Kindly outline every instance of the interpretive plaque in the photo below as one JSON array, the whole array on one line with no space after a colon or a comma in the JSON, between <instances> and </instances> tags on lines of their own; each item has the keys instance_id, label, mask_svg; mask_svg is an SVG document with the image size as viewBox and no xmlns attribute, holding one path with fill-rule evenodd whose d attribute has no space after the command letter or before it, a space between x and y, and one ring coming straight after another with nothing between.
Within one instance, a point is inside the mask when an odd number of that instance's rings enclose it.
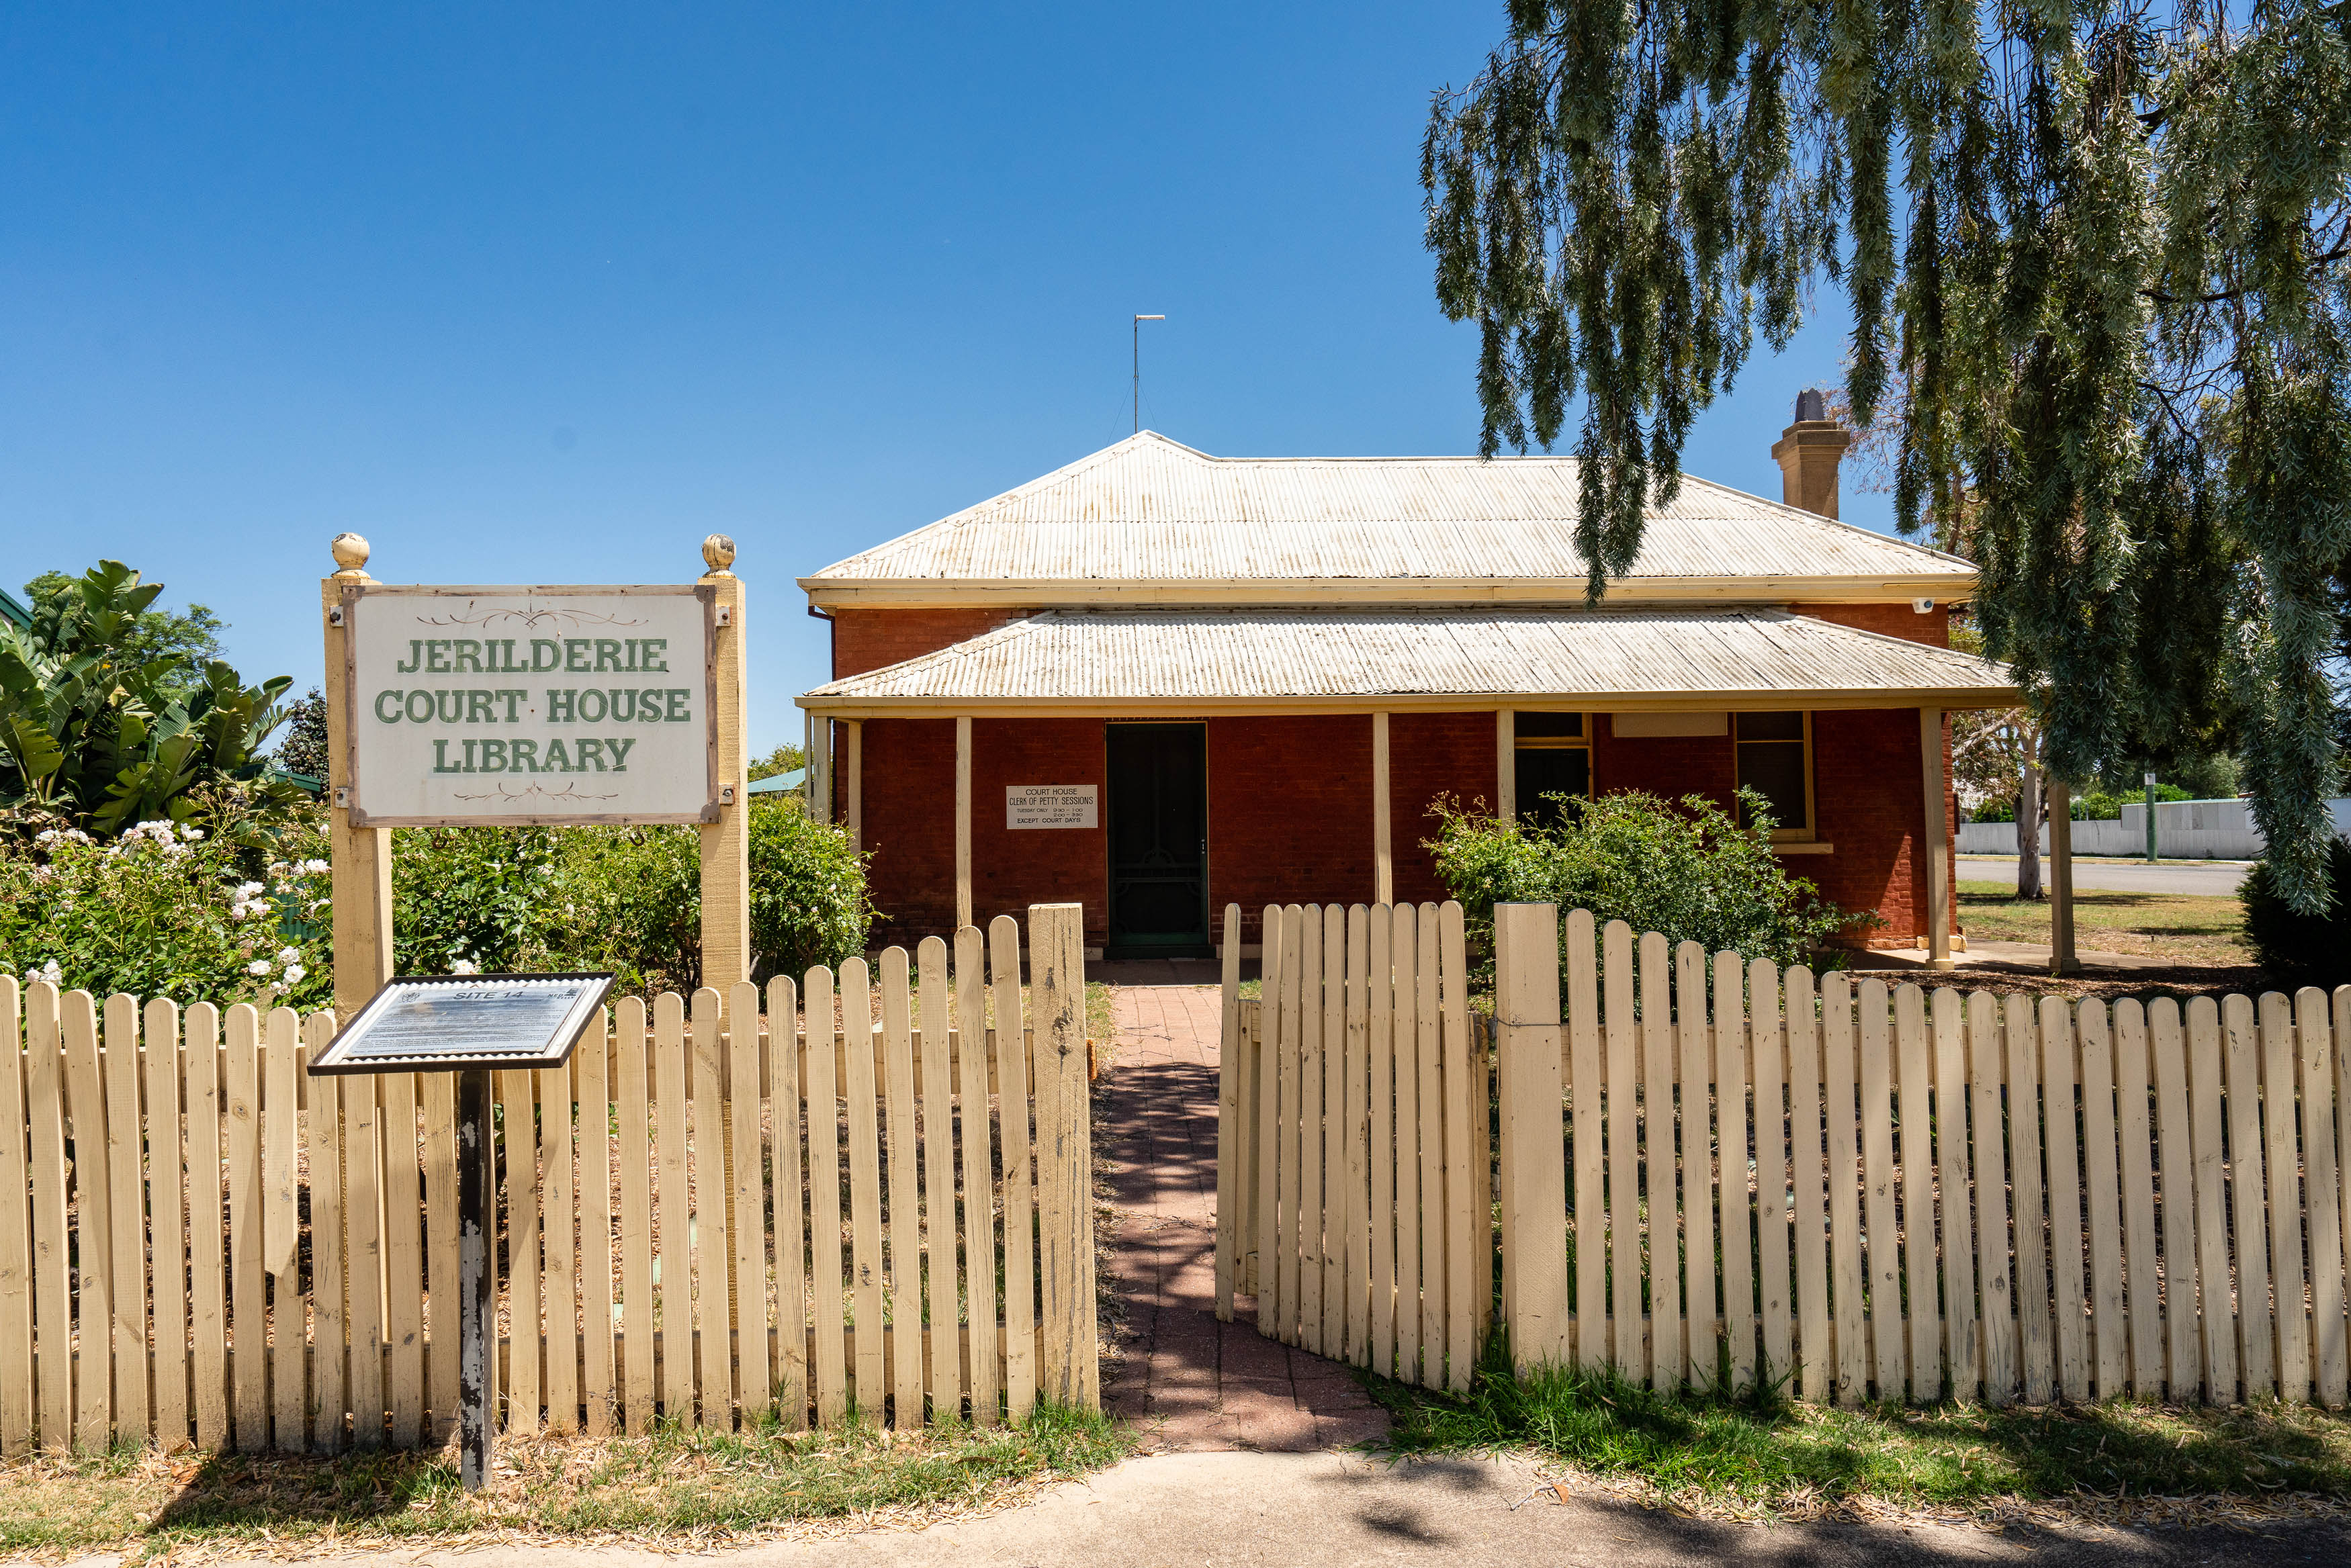
<instances>
[{"instance_id":1,"label":"interpretive plaque","mask_svg":"<svg viewBox=\"0 0 2351 1568\"><path fill-rule=\"evenodd\" d=\"M1007 785L1007 828L1012 830L1057 829L1095 829L1098 826L1098 785L1088 784Z\"/></svg>"},{"instance_id":2,"label":"interpretive plaque","mask_svg":"<svg viewBox=\"0 0 2351 1568\"><path fill-rule=\"evenodd\" d=\"M562 1065L610 990L611 973L488 974L393 978L308 1065L311 1075L477 1070L535 1070Z\"/></svg>"},{"instance_id":3,"label":"interpretive plaque","mask_svg":"<svg viewBox=\"0 0 2351 1568\"><path fill-rule=\"evenodd\" d=\"M486 1486L494 1463L493 1392L497 1386L492 1247L497 1205L491 1086L493 1071L549 1069L564 1065L589 1022L597 1016L615 977L608 972L393 977L308 1065L310 1075L454 1072L457 1078L455 1098L458 1224L455 1281L460 1480L465 1490ZM434 1255L435 1333L442 1328L441 1258Z\"/></svg>"}]
</instances>

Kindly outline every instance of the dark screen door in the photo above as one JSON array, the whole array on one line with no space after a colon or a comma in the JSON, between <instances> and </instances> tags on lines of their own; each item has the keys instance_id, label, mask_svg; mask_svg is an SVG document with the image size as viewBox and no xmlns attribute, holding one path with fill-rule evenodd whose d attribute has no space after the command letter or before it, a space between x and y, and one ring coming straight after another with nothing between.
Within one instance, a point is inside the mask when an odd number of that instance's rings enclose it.
<instances>
[{"instance_id":1,"label":"dark screen door","mask_svg":"<svg viewBox=\"0 0 2351 1568\"><path fill-rule=\"evenodd\" d=\"M1113 724L1107 727L1107 762L1110 898L1110 957L1208 956L1205 726L1198 724Z\"/></svg>"}]
</instances>

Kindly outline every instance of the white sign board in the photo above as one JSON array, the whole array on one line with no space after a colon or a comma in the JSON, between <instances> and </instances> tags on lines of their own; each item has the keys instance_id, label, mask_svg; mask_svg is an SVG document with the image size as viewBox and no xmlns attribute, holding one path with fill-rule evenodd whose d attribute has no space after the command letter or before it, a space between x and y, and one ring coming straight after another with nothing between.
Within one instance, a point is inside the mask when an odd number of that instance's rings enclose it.
<instances>
[{"instance_id":1,"label":"white sign board","mask_svg":"<svg viewBox=\"0 0 2351 1568\"><path fill-rule=\"evenodd\" d=\"M1011 829L1095 829L1098 826L1097 784L1007 785L1007 828Z\"/></svg>"},{"instance_id":2,"label":"white sign board","mask_svg":"<svg viewBox=\"0 0 2351 1568\"><path fill-rule=\"evenodd\" d=\"M351 822L354 826L536 825L716 821L712 647L714 592L706 587L416 587L362 583L344 587Z\"/></svg>"},{"instance_id":3,"label":"white sign board","mask_svg":"<svg viewBox=\"0 0 2351 1568\"><path fill-rule=\"evenodd\" d=\"M312 1075L447 1069L531 1069L562 1065L610 990L613 975L600 973L394 977L308 1066Z\"/></svg>"}]
</instances>

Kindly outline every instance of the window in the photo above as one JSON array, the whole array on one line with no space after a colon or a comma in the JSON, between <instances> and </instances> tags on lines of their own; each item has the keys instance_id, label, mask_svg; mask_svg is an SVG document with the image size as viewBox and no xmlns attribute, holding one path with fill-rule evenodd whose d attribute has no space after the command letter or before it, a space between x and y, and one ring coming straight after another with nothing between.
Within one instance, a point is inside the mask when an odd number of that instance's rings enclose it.
<instances>
[{"instance_id":1,"label":"window","mask_svg":"<svg viewBox=\"0 0 2351 1568\"><path fill-rule=\"evenodd\" d=\"M1764 797L1771 821L1774 840L1807 840L1813 836L1809 712L1741 712L1733 717L1738 784ZM1743 802L1740 815L1743 826L1749 819Z\"/></svg>"},{"instance_id":2,"label":"window","mask_svg":"<svg viewBox=\"0 0 2351 1568\"><path fill-rule=\"evenodd\" d=\"M1593 793L1589 727L1582 712L1519 711L1513 715L1515 792L1519 819L1531 826L1556 826L1573 806L1562 803L1588 800Z\"/></svg>"}]
</instances>

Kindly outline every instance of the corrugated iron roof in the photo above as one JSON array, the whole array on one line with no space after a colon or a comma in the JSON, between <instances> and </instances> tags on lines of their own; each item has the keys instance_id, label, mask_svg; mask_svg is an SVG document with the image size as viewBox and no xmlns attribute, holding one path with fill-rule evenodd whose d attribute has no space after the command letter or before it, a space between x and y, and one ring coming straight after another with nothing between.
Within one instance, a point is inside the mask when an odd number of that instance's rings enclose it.
<instances>
[{"instance_id":1,"label":"corrugated iron roof","mask_svg":"<svg viewBox=\"0 0 2351 1568\"><path fill-rule=\"evenodd\" d=\"M1062 608L1042 611L935 652L817 688L800 701L811 708L1131 706L1347 703L1362 700L1558 699L1565 705L1637 707L1656 701L1770 701L1783 707L1841 705L2008 706L2017 696L2007 667L1968 654L1769 608L1541 609L1442 606L1415 609Z\"/></svg>"},{"instance_id":2,"label":"corrugated iron roof","mask_svg":"<svg viewBox=\"0 0 2351 1568\"><path fill-rule=\"evenodd\" d=\"M1219 459L1144 431L1048 475L800 579L805 588L906 581L1053 583L1565 580L1581 585L1585 570L1573 536L1579 483L1576 460L1558 456ZM1771 577L1892 579L1973 574L1967 561L1688 476L1672 504L1652 508L1640 556L1626 580Z\"/></svg>"}]
</instances>

